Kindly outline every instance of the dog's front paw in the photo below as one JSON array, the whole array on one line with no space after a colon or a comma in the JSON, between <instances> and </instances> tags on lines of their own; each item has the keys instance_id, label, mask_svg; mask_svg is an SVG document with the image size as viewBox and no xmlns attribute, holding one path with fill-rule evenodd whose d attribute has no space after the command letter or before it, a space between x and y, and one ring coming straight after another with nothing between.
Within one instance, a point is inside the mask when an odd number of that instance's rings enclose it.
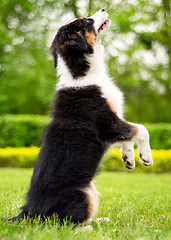
<instances>
[{"instance_id":1,"label":"dog's front paw","mask_svg":"<svg viewBox=\"0 0 171 240\"><path fill-rule=\"evenodd\" d=\"M152 166L153 164L153 159L151 154L151 150L150 147L145 148L139 149L140 159L139 161L141 161L139 162L145 166Z\"/></svg>"},{"instance_id":2,"label":"dog's front paw","mask_svg":"<svg viewBox=\"0 0 171 240\"><path fill-rule=\"evenodd\" d=\"M152 157L151 152L149 141L149 135L148 131L145 127L145 126L138 124L136 124L138 131L138 133L136 137L138 148L139 149L137 149L140 155L140 163L144 165L145 166L151 166L153 165L153 161Z\"/></svg>"},{"instance_id":3,"label":"dog's front paw","mask_svg":"<svg viewBox=\"0 0 171 240\"><path fill-rule=\"evenodd\" d=\"M121 146L122 160L123 162L125 167L131 171L135 168L134 152L134 142L126 142L128 143L123 143L122 148Z\"/></svg>"},{"instance_id":4,"label":"dog's front paw","mask_svg":"<svg viewBox=\"0 0 171 240\"><path fill-rule=\"evenodd\" d=\"M125 167L131 171L135 169L135 162L133 158L128 157L128 155L124 154L123 156L122 154L122 159Z\"/></svg>"}]
</instances>

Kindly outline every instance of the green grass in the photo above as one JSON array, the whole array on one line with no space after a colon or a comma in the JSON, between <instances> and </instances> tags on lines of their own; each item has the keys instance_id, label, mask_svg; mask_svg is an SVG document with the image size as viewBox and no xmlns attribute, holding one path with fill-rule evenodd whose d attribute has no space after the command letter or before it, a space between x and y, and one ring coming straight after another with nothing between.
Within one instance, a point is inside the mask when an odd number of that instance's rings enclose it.
<instances>
[{"instance_id":1,"label":"green grass","mask_svg":"<svg viewBox=\"0 0 171 240\"><path fill-rule=\"evenodd\" d=\"M85 240L98 239L96 240L119 239L171 239L171 175L167 174L155 175L157 174L120 173L104 172L97 176L94 181L96 186L100 193L99 196L99 209L97 213L97 217L109 217L110 221L108 224L107 222L99 223L95 218L92 223L93 231L74 229L72 225L60 227L60 225L49 220L44 224L37 220L32 222L26 221L19 223L0 222L0 239L23 240L45 240L49 239L66 240L71 240L78 239ZM7 217L9 218L19 213L19 208L24 203L25 195L29 185L32 169L0 169L0 217Z\"/></svg>"}]
</instances>

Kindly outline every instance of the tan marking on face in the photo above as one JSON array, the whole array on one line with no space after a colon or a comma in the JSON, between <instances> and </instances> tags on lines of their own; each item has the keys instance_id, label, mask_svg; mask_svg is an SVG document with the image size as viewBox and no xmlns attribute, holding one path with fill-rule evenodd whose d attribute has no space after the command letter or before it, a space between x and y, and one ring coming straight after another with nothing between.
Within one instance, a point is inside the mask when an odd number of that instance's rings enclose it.
<instances>
[{"instance_id":1,"label":"tan marking on face","mask_svg":"<svg viewBox=\"0 0 171 240\"><path fill-rule=\"evenodd\" d=\"M94 46L96 38L95 33L94 31L90 32L86 31L85 36L89 45L91 46L94 51Z\"/></svg>"},{"instance_id":2,"label":"tan marking on face","mask_svg":"<svg viewBox=\"0 0 171 240\"><path fill-rule=\"evenodd\" d=\"M84 220L82 224L83 225L88 224L88 223L90 220L95 214L97 210L98 206L98 192L93 183L94 182L90 182L90 184L86 187L80 190L82 190L85 194L86 192L86 197L87 197L86 201L88 204L88 215L87 219Z\"/></svg>"},{"instance_id":3,"label":"tan marking on face","mask_svg":"<svg viewBox=\"0 0 171 240\"><path fill-rule=\"evenodd\" d=\"M84 20L84 17L79 18L82 20Z\"/></svg>"},{"instance_id":4,"label":"tan marking on face","mask_svg":"<svg viewBox=\"0 0 171 240\"><path fill-rule=\"evenodd\" d=\"M60 46L63 51L67 50L66 49L67 42L63 42L65 43L60 45L62 46Z\"/></svg>"},{"instance_id":5,"label":"tan marking on face","mask_svg":"<svg viewBox=\"0 0 171 240\"><path fill-rule=\"evenodd\" d=\"M108 99L106 101L112 112L117 113L116 109L112 102Z\"/></svg>"}]
</instances>

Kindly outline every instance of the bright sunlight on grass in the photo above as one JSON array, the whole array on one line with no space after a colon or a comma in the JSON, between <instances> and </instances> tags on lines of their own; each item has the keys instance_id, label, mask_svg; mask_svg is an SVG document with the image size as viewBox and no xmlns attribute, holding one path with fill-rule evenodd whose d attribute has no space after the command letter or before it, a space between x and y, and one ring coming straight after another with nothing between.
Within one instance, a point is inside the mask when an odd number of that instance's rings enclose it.
<instances>
[{"instance_id":1,"label":"bright sunlight on grass","mask_svg":"<svg viewBox=\"0 0 171 240\"><path fill-rule=\"evenodd\" d=\"M93 231L74 229L72 225L60 227L59 224L49 220L44 225L37 220L32 223L28 221L23 221L20 223L10 223L0 221L0 239L19 240L23 239L26 240L37 240L56 239L63 240L79 239L83 240L98 239L167 239L171 239L171 183L171 175L167 174L162 174L158 175L152 174L122 173L104 172L95 177L95 184L100 193L99 196L99 209L97 213L97 217L108 217L110 222L99 223L95 218L92 223ZM32 169L0 169L0 217L7 217L9 218L19 213L19 209L24 203L25 195L29 185L32 172Z\"/></svg>"}]
</instances>

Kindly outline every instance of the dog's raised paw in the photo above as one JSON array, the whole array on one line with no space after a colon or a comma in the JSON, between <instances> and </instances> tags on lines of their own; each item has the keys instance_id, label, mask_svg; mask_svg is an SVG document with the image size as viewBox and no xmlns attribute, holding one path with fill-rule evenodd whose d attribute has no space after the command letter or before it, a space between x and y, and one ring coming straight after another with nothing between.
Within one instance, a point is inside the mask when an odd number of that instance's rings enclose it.
<instances>
[{"instance_id":1,"label":"dog's raised paw","mask_svg":"<svg viewBox=\"0 0 171 240\"><path fill-rule=\"evenodd\" d=\"M131 171L135 168L135 162L134 161L130 161L128 156L127 156L125 153L122 157L123 162L125 167Z\"/></svg>"},{"instance_id":2,"label":"dog's raised paw","mask_svg":"<svg viewBox=\"0 0 171 240\"><path fill-rule=\"evenodd\" d=\"M140 151L140 160L139 160L141 164L143 164L145 166L152 166L153 164L153 159L151 153L151 152L147 154L148 153L144 154L143 155Z\"/></svg>"},{"instance_id":3,"label":"dog's raised paw","mask_svg":"<svg viewBox=\"0 0 171 240\"><path fill-rule=\"evenodd\" d=\"M132 141L127 142L123 143L120 150L122 155L122 160L124 164L125 167L131 171L135 168L134 150L134 142Z\"/></svg>"}]
</instances>

